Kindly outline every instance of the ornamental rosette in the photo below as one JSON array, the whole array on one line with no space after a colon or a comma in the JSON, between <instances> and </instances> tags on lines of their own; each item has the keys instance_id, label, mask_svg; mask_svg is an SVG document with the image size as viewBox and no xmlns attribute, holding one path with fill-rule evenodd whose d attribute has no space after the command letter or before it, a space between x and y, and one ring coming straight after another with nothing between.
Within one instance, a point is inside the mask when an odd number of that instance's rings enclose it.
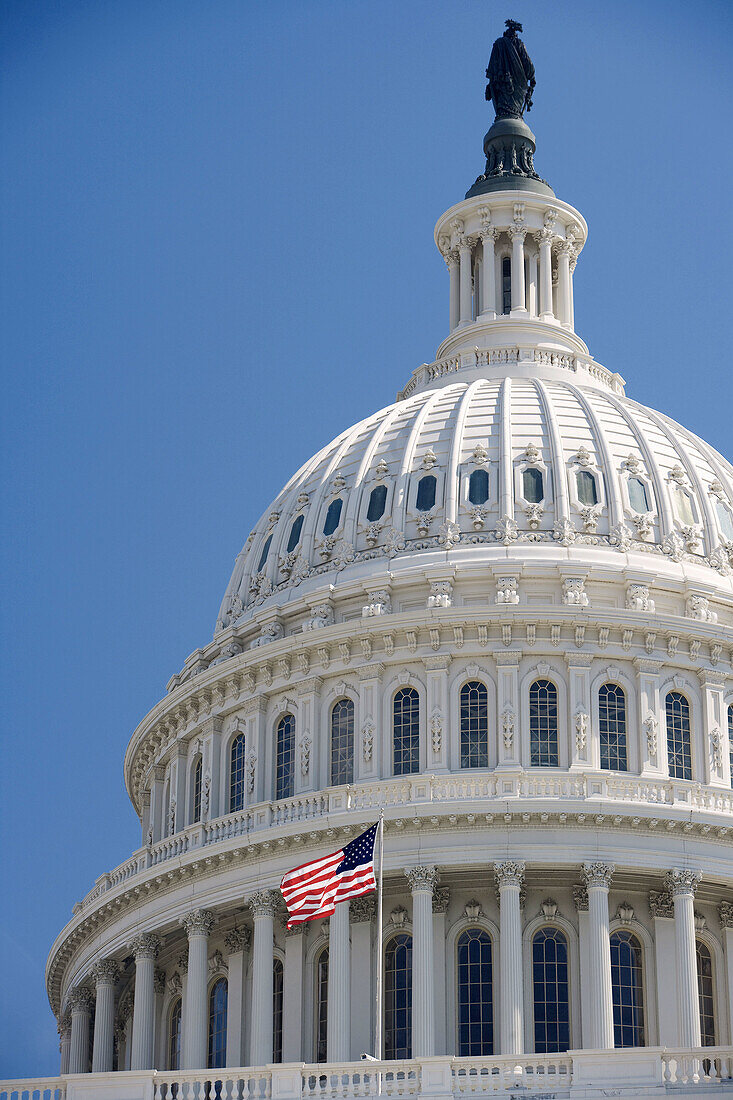
<instances>
[{"instance_id":1,"label":"ornamental rosette","mask_svg":"<svg viewBox=\"0 0 733 1100\"><path fill-rule=\"evenodd\" d=\"M437 883L438 877L437 870L435 866L426 865L407 868L405 872L411 891L428 891L432 893Z\"/></svg>"},{"instance_id":2,"label":"ornamental rosette","mask_svg":"<svg viewBox=\"0 0 733 1100\"><path fill-rule=\"evenodd\" d=\"M615 869L614 865L598 861L596 862L584 863L582 872L585 883L587 889L594 887L610 888L612 876Z\"/></svg>"},{"instance_id":3,"label":"ornamental rosette","mask_svg":"<svg viewBox=\"0 0 733 1100\"><path fill-rule=\"evenodd\" d=\"M209 936L214 926L215 917L212 911L205 909L195 909L181 919L180 924L184 929L188 937L197 936Z\"/></svg>"},{"instance_id":4,"label":"ornamental rosette","mask_svg":"<svg viewBox=\"0 0 733 1100\"><path fill-rule=\"evenodd\" d=\"M512 886L521 888L524 881L525 869L525 865L524 861L506 860L494 863L494 871L497 883L500 890L506 887Z\"/></svg>"},{"instance_id":5,"label":"ornamental rosette","mask_svg":"<svg viewBox=\"0 0 733 1100\"><path fill-rule=\"evenodd\" d=\"M695 869L689 869L673 868L666 874L666 881L668 889L673 896L694 895L698 885L702 878L702 872Z\"/></svg>"},{"instance_id":6,"label":"ornamental rosette","mask_svg":"<svg viewBox=\"0 0 733 1100\"><path fill-rule=\"evenodd\" d=\"M254 894L248 899L248 904L255 918L266 916L274 916L279 906L279 895L276 891L265 890Z\"/></svg>"},{"instance_id":7,"label":"ornamental rosette","mask_svg":"<svg viewBox=\"0 0 733 1100\"><path fill-rule=\"evenodd\" d=\"M141 933L132 942L130 946L130 950L136 961L147 959L154 960L157 956L160 945L160 940L157 934L153 933Z\"/></svg>"}]
</instances>

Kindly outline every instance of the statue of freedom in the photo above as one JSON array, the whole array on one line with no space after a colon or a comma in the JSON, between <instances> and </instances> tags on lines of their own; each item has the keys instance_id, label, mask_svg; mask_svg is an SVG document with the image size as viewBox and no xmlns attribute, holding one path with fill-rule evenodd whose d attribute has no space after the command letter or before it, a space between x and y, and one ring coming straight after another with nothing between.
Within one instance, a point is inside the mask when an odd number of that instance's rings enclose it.
<instances>
[{"instance_id":1,"label":"statue of freedom","mask_svg":"<svg viewBox=\"0 0 733 1100\"><path fill-rule=\"evenodd\" d=\"M523 29L521 24L509 18L506 22L507 31L494 43L486 73L488 81L486 88L486 99L493 102L497 119L508 118L521 118L525 109L529 111L532 105L532 95L535 85L535 70L524 45L518 34Z\"/></svg>"}]
</instances>

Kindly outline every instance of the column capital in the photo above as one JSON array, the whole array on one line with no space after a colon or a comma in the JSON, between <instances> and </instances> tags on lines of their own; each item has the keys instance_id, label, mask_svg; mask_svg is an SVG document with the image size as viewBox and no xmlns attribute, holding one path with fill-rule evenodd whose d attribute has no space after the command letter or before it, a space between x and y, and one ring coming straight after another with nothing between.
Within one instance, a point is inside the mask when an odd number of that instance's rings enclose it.
<instances>
[{"instance_id":1,"label":"column capital","mask_svg":"<svg viewBox=\"0 0 733 1100\"><path fill-rule=\"evenodd\" d=\"M525 865L524 861L508 860L494 862L494 871L497 883L500 890L505 887L510 886L522 887L524 881L525 869Z\"/></svg>"},{"instance_id":2,"label":"column capital","mask_svg":"<svg viewBox=\"0 0 733 1100\"><path fill-rule=\"evenodd\" d=\"M69 1003L72 1013L77 1012L91 1012L95 1000L94 993L88 986L82 985L71 990L69 997Z\"/></svg>"},{"instance_id":3,"label":"column capital","mask_svg":"<svg viewBox=\"0 0 733 1100\"><path fill-rule=\"evenodd\" d=\"M480 230L479 235L482 241L487 241L495 242L500 232L495 225L486 225Z\"/></svg>"},{"instance_id":4,"label":"column capital","mask_svg":"<svg viewBox=\"0 0 733 1100\"><path fill-rule=\"evenodd\" d=\"M649 906L651 914L653 918L674 918L674 906L671 894L666 891L650 891L649 896Z\"/></svg>"},{"instance_id":5,"label":"column capital","mask_svg":"<svg viewBox=\"0 0 733 1100\"><path fill-rule=\"evenodd\" d=\"M212 911L205 909L194 909L179 921L180 926L184 928L188 937L197 936L209 936L213 928L215 918Z\"/></svg>"},{"instance_id":6,"label":"column capital","mask_svg":"<svg viewBox=\"0 0 733 1100\"><path fill-rule=\"evenodd\" d=\"M251 942L251 932L245 928L231 930L224 938L225 945L229 955L250 950Z\"/></svg>"},{"instance_id":7,"label":"column capital","mask_svg":"<svg viewBox=\"0 0 733 1100\"><path fill-rule=\"evenodd\" d=\"M471 251L475 243L475 238L470 236L462 236L459 241L459 248L461 251L466 250Z\"/></svg>"},{"instance_id":8,"label":"column capital","mask_svg":"<svg viewBox=\"0 0 733 1100\"><path fill-rule=\"evenodd\" d=\"M155 992L160 996L164 996L166 985L166 973L164 969L156 967L154 971L154 976L153 983Z\"/></svg>"},{"instance_id":9,"label":"column capital","mask_svg":"<svg viewBox=\"0 0 733 1100\"><path fill-rule=\"evenodd\" d=\"M364 896L352 899L350 905L350 918L352 923L359 923L370 922L374 919L376 912L376 903L374 895L362 895Z\"/></svg>"},{"instance_id":10,"label":"column capital","mask_svg":"<svg viewBox=\"0 0 733 1100\"><path fill-rule=\"evenodd\" d=\"M425 866L417 866L405 869L405 874L409 884L411 891L428 891L432 893L438 881L438 875L435 866L427 865Z\"/></svg>"},{"instance_id":11,"label":"column capital","mask_svg":"<svg viewBox=\"0 0 733 1100\"><path fill-rule=\"evenodd\" d=\"M517 239L521 240L523 242L529 231L528 226L523 223L514 223L509 225L506 231L509 236L512 240Z\"/></svg>"},{"instance_id":12,"label":"column capital","mask_svg":"<svg viewBox=\"0 0 733 1100\"><path fill-rule=\"evenodd\" d=\"M695 869L689 869L673 868L666 874L666 883L669 891L674 897L688 894L694 896L697 888L702 878L702 872Z\"/></svg>"},{"instance_id":13,"label":"column capital","mask_svg":"<svg viewBox=\"0 0 733 1100\"><path fill-rule=\"evenodd\" d=\"M577 884L573 886L573 896L575 907L577 912L589 912L589 905L587 889L586 885Z\"/></svg>"},{"instance_id":14,"label":"column capital","mask_svg":"<svg viewBox=\"0 0 733 1100\"><path fill-rule=\"evenodd\" d=\"M446 251L443 255L444 260L449 268L458 266L459 262L459 250L451 248Z\"/></svg>"},{"instance_id":15,"label":"column capital","mask_svg":"<svg viewBox=\"0 0 733 1100\"><path fill-rule=\"evenodd\" d=\"M177 960L176 965L179 971L183 974L188 973L188 953L184 951Z\"/></svg>"},{"instance_id":16,"label":"column capital","mask_svg":"<svg viewBox=\"0 0 733 1100\"><path fill-rule=\"evenodd\" d=\"M539 246L545 244L551 246L554 240L556 235L553 228L550 226L545 226L542 230L536 231L533 235L536 242Z\"/></svg>"},{"instance_id":17,"label":"column capital","mask_svg":"<svg viewBox=\"0 0 733 1100\"><path fill-rule=\"evenodd\" d=\"M727 902L722 902L719 907L719 917L722 927L727 928L733 928L733 903Z\"/></svg>"},{"instance_id":18,"label":"column capital","mask_svg":"<svg viewBox=\"0 0 733 1100\"><path fill-rule=\"evenodd\" d=\"M278 892L271 890L265 890L257 892L250 896L246 904L249 906L255 918L263 916L274 916L279 906L280 896Z\"/></svg>"},{"instance_id":19,"label":"column capital","mask_svg":"<svg viewBox=\"0 0 733 1100\"><path fill-rule=\"evenodd\" d=\"M160 945L160 941L158 935L154 933L142 933L133 940L130 945L130 950L135 959L136 963L142 959L150 959L154 960L157 956Z\"/></svg>"},{"instance_id":20,"label":"column capital","mask_svg":"<svg viewBox=\"0 0 733 1100\"><path fill-rule=\"evenodd\" d=\"M615 869L615 865L598 861L585 863L582 869L582 873L586 888L597 887L604 887L607 891L610 887L612 876Z\"/></svg>"},{"instance_id":21,"label":"column capital","mask_svg":"<svg viewBox=\"0 0 733 1100\"><path fill-rule=\"evenodd\" d=\"M111 959L97 961L92 969L92 977L97 986L104 984L114 985L117 981L119 977L119 967L116 961Z\"/></svg>"},{"instance_id":22,"label":"column capital","mask_svg":"<svg viewBox=\"0 0 733 1100\"><path fill-rule=\"evenodd\" d=\"M65 1035L69 1030L71 1026L71 1013L67 1010L57 1018L57 1033L61 1036Z\"/></svg>"},{"instance_id":23,"label":"column capital","mask_svg":"<svg viewBox=\"0 0 733 1100\"><path fill-rule=\"evenodd\" d=\"M433 913L446 913L450 900L450 891L448 887L438 887L433 891L432 909Z\"/></svg>"}]
</instances>

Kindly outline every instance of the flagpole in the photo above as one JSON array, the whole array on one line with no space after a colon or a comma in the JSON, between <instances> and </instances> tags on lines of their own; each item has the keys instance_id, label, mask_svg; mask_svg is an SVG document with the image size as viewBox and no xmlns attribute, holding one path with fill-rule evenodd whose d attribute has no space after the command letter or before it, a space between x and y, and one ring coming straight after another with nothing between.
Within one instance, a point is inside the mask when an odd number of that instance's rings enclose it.
<instances>
[{"instance_id":1,"label":"flagpole","mask_svg":"<svg viewBox=\"0 0 733 1100\"><path fill-rule=\"evenodd\" d=\"M378 885L377 900L377 912L376 989L375 1054L380 1063L383 1059L383 978L382 955L383 901L383 873L384 851L384 808L380 812L378 835L379 839Z\"/></svg>"}]
</instances>

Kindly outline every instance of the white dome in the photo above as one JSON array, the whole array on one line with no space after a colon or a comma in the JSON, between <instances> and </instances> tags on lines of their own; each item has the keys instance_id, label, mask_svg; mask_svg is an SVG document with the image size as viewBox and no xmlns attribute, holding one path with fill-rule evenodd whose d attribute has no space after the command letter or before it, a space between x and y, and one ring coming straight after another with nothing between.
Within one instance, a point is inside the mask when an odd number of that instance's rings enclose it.
<instances>
[{"instance_id":1,"label":"white dome","mask_svg":"<svg viewBox=\"0 0 733 1100\"><path fill-rule=\"evenodd\" d=\"M345 431L303 466L263 514L238 559L219 614L218 630L248 618L266 602L286 603L300 587L361 577L402 555L422 555L434 562L436 553L455 561L468 560L479 543L485 550L513 545L517 552L566 557L568 547L587 556L599 547L623 555L656 554L655 571L662 561L702 563L728 575L733 534L733 467L710 446L669 418L625 397L620 380L597 365L582 363L588 378L567 377L581 372L571 356L545 356L549 363L523 363L517 350L449 360L417 371L410 394ZM425 476L434 478L435 502L424 511L418 510L417 487ZM384 513L370 522L369 503L377 486L383 486ZM471 474L486 471L477 478L471 493ZM467 380L450 380L456 370Z\"/></svg>"}]
</instances>

